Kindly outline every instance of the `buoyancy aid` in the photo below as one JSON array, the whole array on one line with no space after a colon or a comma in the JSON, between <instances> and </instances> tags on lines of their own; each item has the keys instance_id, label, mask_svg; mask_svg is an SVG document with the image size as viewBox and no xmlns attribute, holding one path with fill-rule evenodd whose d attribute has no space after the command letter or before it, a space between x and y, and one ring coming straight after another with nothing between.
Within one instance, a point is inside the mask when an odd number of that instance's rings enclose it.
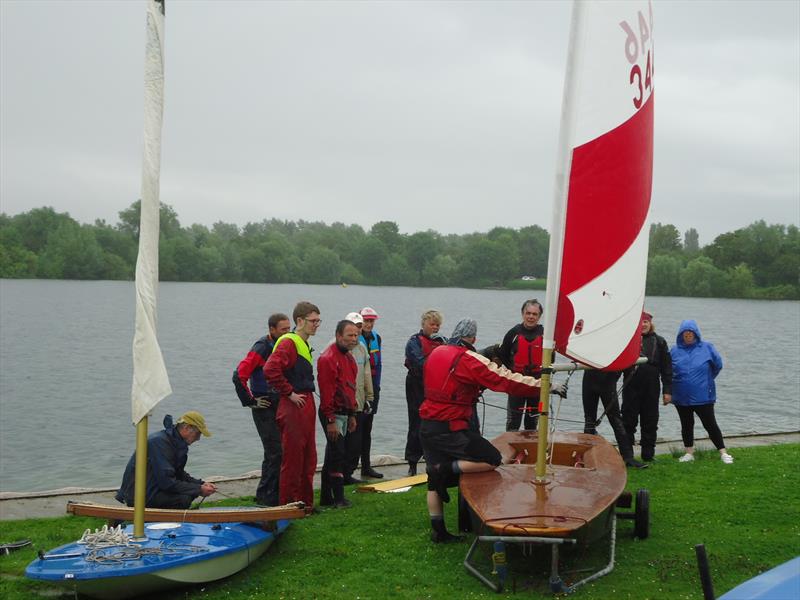
<instances>
[{"instance_id":1,"label":"buoyancy aid","mask_svg":"<svg viewBox=\"0 0 800 600\"><path fill-rule=\"evenodd\" d=\"M285 371L284 375L296 393L315 392L315 386L312 361L310 348L307 342L296 333L291 332L283 335L275 342L275 349L286 339L290 340L295 346L298 358L293 367Z\"/></svg>"},{"instance_id":2,"label":"buoyancy aid","mask_svg":"<svg viewBox=\"0 0 800 600\"><path fill-rule=\"evenodd\" d=\"M523 335L517 335L513 343L515 350L513 357L513 372L539 377L541 373L543 337L540 335L530 340Z\"/></svg>"},{"instance_id":3,"label":"buoyancy aid","mask_svg":"<svg viewBox=\"0 0 800 600\"><path fill-rule=\"evenodd\" d=\"M473 411L473 406L477 401L482 388L478 384L461 382L454 375L460 361L464 358L467 348L448 344L431 353L424 370L424 394L425 399L420 408L420 417L429 420L449 422L451 431L466 430Z\"/></svg>"},{"instance_id":4,"label":"buoyancy aid","mask_svg":"<svg viewBox=\"0 0 800 600\"><path fill-rule=\"evenodd\" d=\"M421 333L418 333L411 337L416 337L420 344L422 355L424 360L427 360L433 350L444 343L444 340L440 338L434 339L426 336ZM407 357L404 364L409 370L413 370L417 367L409 362Z\"/></svg>"}]
</instances>

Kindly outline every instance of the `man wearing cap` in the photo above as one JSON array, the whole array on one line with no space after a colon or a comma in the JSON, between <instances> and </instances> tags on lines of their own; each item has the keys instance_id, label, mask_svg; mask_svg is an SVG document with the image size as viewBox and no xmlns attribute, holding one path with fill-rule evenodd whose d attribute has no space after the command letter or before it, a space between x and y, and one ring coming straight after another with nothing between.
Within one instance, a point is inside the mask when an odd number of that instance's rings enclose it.
<instances>
[{"instance_id":1,"label":"man wearing cap","mask_svg":"<svg viewBox=\"0 0 800 600\"><path fill-rule=\"evenodd\" d=\"M469 426L479 396L485 388L529 398L540 386L540 380L517 373L498 365L475 351L477 324L473 319L462 319L456 326L448 344L433 349L424 365L424 400L419 412L421 420L420 432L428 476L427 504L431 523L431 538L434 543L452 542L461 539L446 530L443 514L443 502L449 501L448 487L458 485L458 474L494 470L503 462L500 452L487 440ZM556 387L554 394L564 389ZM507 463L514 457L505 457Z\"/></svg>"},{"instance_id":2,"label":"man wearing cap","mask_svg":"<svg viewBox=\"0 0 800 600\"><path fill-rule=\"evenodd\" d=\"M345 441L347 458L345 464L345 476L344 481L346 485L362 483L362 480L355 478L353 474L358 465L361 452L363 422L366 411L370 410L373 399L373 390L369 356L366 346L362 344L360 336L363 325L363 319L359 312L351 312L345 317L346 321L354 323L358 329L358 335L356 344L350 351L357 365L358 370L355 384L356 402L356 428L352 431L348 431Z\"/></svg>"},{"instance_id":3,"label":"man wearing cap","mask_svg":"<svg viewBox=\"0 0 800 600\"><path fill-rule=\"evenodd\" d=\"M345 508L351 505L344 495L345 473L347 458L345 436L356 429L356 383L358 367L351 351L358 343L359 330L351 320L342 320L337 324L334 343L330 344L321 354L317 364L320 402L319 417L327 439L324 462L321 477L320 504Z\"/></svg>"},{"instance_id":4,"label":"man wearing cap","mask_svg":"<svg viewBox=\"0 0 800 600\"><path fill-rule=\"evenodd\" d=\"M146 508L188 509L197 496L207 497L217 491L216 485L192 477L184 470L188 457L188 447L203 435L207 437L211 435L206 426L204 417L198 411L189 411L178 419L177 424L173 425L172 416L166 415L163 422L164 429L149 436L147 446L147 467ZM135 451L129 460L124 473L122 483L115 497L120 502L130 506L134 506L135 468Z\"/></svg>"},{"instance_id":5,"label":"man wearing cap","mask_svg":"<svg viewBox=\"0 0 800 600\"><path fill-rule=\"evenodd\" d=\"M268 334L258 339L234 371L232 379L238 396L243 406L251 409L252 417L263 446L263 454L261 478L257 487L255 498L257 503L266 506L277 506L279 502L279 478L282 455L280 435L276 420L277 405L280 395L265 381L263 367L272 351L277 339L290 331L290 323L286 314L276 313L268 318Z\"/></svg>"},{"instance_id":6,"label":"man wearing cap","mask_svg":"<svg viewBox=\"0 0 800 600\"><path fill-rule=\"evenodd\" d=\"M361 446L360 450L361 466L361 477L383 478L383 474L376 471L371 465L371 435L374 418L377 412L379 402L382 365L381 349L382 345L382 338L374 329L375 322L379 317L378 313L371 307L367 306L362 309L360 313L363 319L360 341L367 349L369 357L369 363L372 383L373 399L368 410L364 411L358 425L358 429L361 430Z\"/></svg>"},{"instance_id":7,"label":"man wearing cap","mask_svg":"<svg viewBox=\"0 0 800 600\"><path fill-rule=\"evenodd\" d=\"M313 510L313 478L316 467L315 423L316 411L313 394L315 390L313 367L309 338L315 334L321 323L319 308L310 302L302 301L295 306L292 316L295 324L295 330L280 337L276 342L272 352L263 368L264 375L270 386L277 391L280 397L276 418L281 434L282 457L279 487L279 503L284 504L297 501L305 502L307 512Z\"/></svg>"}]
</instances>

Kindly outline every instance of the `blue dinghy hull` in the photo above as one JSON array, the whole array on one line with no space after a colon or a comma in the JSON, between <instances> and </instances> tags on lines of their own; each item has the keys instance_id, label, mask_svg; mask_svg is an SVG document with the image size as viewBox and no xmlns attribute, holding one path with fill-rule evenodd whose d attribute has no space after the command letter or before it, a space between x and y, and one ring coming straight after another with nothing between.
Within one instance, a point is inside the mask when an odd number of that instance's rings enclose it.
<instances>
[{"instance_id":1,"label":"blue dinghy hull","mask_svg":"<svg viewBox=\"0 0 800 600\"><path fill-rule=\"evenodd\" d=\"M787 600L800 598L800 557L796 557L743 583L722 595L718 600Z\"/></svg>"},{"instance_id":2,"label":"blue dinghy hull","mask_svg":"<svg viewBox=\"0 0 800 600\"><path fill-rule=\"evenodd\" d=\"M274 531L267 531L251 524L239 523L206 524L184 523L152 523L147 525L145 531L148 541L137 545L133 552L142 556L122 560L118 553L129 550L125 547L117 546L99 551L102 555L100 561L86 559L90 553L84 545L73 543L62 546L35 560L26 569L26 577L49 582L87 596L103 599L119 599L135 597L182 586L205 583L227 577L245 568L264 553L272 543L288 526L289 520L276 521ZM132 536L132 525L125 532Z\"/></svg>"}]
</instances>

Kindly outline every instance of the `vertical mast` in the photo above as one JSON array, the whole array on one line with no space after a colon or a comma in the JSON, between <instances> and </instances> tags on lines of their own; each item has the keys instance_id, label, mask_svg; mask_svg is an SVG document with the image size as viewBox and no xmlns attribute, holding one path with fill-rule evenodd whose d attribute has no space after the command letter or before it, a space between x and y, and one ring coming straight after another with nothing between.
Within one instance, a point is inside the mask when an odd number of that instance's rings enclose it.
<instances>
[{"instance_id":1,"label":"vertical mast","mask_svg":"<svg viewBox=\"0 0 800 600\"><path fill-rule=\"evenodd\" d=\"M546 286L543 340L542 375L540 398L536 474L536 481L541 482L545 479L546 469L546 453L549 429L549 397L551 376L549 370L553 360L555 344L554 339L563 252L563 244L572 150L570 143L575 116L571 106L579 85L574 75L578 71L576 63L579 59L576 45L581 38L580 34L583 24L584 4L579 0L573 4L568 54L562 104L562 110L557 157L555 186L551 225Z\"/></svg>"},{"instance_id":2,"label":"vertical mast","mask_svg":"<svg viewBox=\"0 0 800 600\"><path fill-rule=\"evenodd\" d=\"M159 216L159 191L164 80L163 40L165 11L164 0L148 0L147 13L147 32L144 77L144 128L139 245L136 269L136 316L133 349L132 420L137 428L135 486L134 536L141 539L144 534L144 513L146 497L147 437L148 414L158 403L172 392L156 333L158 270Z\"/></svg>"}]
</instances>

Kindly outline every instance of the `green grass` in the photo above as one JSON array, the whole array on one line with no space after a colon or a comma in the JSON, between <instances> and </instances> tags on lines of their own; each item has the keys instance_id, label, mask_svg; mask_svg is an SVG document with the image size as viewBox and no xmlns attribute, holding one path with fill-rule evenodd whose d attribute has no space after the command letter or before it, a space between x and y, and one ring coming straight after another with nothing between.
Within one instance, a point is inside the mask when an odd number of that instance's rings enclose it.
<instances>
[{"instance_id":1,"label":"green grass","mask_svg":"<svg viewBox=\"0 0 800 600\"><path fill-rule=\"evenodd\" d=\"M588 599L665 599L702 598L693 546L705 543L717 595L758 574L800 554L800 444L731 450L736 462L732 465L722 465L716 452L698 452L694 463L680 464L670 455L659 456L650 469L629 472L628 490L647 488L651 494L651 537L643 541L632 538L632 521L618 521L617 565L611 574L578 590L575 596ZM164 599L334 598L494 598L499 597L466 573L462 565L468 544L434 546L429 540L423 488L402 494L348 494L355 506L348 510L330 510L298 522L254 565L225 581L163 595ZM100 520L68 517L0 522L0 540L33 539L33 547L0 558L0 596L7 599L57 597L49 585L28 581L21 575L38 548L46 550L78 538L85 528L103 525ZM551 598L547 585L548 553L530 557L508 556L516 571L502 595L511 598ZM579 550L566 557L563 570L605 564L607 543L601 542L589 551ZM446 517L451 530L455 528L456 508L451 502ZM479 564L490 570L488 559Z\"/></svg>"}]
</instances>

